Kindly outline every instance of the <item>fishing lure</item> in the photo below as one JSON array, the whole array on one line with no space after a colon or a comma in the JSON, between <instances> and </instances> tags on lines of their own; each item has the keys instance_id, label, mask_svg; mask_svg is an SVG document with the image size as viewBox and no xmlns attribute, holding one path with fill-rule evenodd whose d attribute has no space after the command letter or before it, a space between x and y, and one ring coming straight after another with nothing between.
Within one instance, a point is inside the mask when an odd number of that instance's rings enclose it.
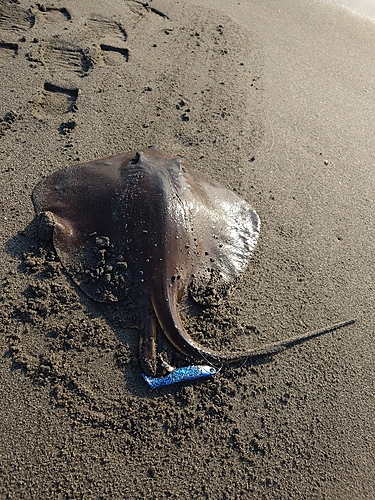
<instances>
[{"instance_id":1,"label":"fishing lure","mask_svg":"<svg viewBox=\"0 0 375 500\"><path fill-rule=\"evenodd\" d=\"M192 380L209 377L214 375L219 371L212 366L198 365L191 365L189 366L174 369L173 371L164 377L159 378L147 376L146 374L142 373L142 376L149 386L153 389L172 384L185 381Z\"/></svg>"}]
</instances>

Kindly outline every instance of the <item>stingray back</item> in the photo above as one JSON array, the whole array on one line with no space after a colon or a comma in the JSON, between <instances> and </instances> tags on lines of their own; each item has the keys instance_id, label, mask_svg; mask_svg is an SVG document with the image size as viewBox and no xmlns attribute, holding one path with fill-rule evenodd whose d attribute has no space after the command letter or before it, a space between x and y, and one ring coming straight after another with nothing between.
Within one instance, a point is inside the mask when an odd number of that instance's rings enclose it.
<instances>
[{"instance_id":1,"label":"stingray back","mask_svg":"<svg viewBox=\"0 0 375 500\"><path fill-rule=\"evenodd\" d=\"M100 160L78 165L56 172L39 183L33 191L33 200L37 213L47 212L53 215L53 242L58 255L67 271L84 292L95 300L105 302L118 301L125 297L139 281L138 256L139 248L149 248L146 239L142 242L143 235L150 232L140 230L139 214L145 214L145 207L154 205L156 200L165 200L165 208L159 207L158 211L148 210L150 219L147 223L150 229L159 227L166 234L159 237L160 241L166 240L166 258L158 258L164 270L158 276L168 287L178 262L168 266L168 259L179 255L180 249L172 250L178 243L173 234L187 235L186 255L177 259L188 261L185 279L195 300L202 303L218 303L229 291L246 267L258 237L260 224L259 217L249 204L230 190L167 153L155 148L145 148L143 153L130 152ZM156 219L156 213L163 214L163 223ZM137 245L128 243L134 239L138 240ZM178 225L176 232L167 230ZM178 218L177 213L184 215Z\"/></svg>"}]
</instances>

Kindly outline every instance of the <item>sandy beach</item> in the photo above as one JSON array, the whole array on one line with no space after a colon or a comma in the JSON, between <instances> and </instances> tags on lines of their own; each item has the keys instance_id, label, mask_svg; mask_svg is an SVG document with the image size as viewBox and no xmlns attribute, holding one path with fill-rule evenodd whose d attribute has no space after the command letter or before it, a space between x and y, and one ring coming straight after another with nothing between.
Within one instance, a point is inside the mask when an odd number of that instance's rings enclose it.
<instances>
[{"instance_id":1,"label":"sandy beach","mask_svg":"<svg viewBox=\"0 0 375 500\"><path fill-rule=\"evenodd\" d=\"M312 0L194 0L141 2L126 0L57 0L43 4L0 0L0 169L1 248L0 497L6 499L139 499L370 500L375 498L375 345L374 341L375 149L375 23L335 6ZM356 323L267 358L223 368L215 377L151 391L142 379L138 353L139 332L126 319L126 301L110 309L90 300L70 279L49 243L42 244L37 235L31 192L39 180L64 167L156 144L235 191L255 208L262 222L259 240L248 267L228 300L217 307L191 309L184 300L179 310L187 332L203 345L223 352L254 348L356 317ZM173 352L161 335L160 344Z\"/></svg>"}]
</instances>

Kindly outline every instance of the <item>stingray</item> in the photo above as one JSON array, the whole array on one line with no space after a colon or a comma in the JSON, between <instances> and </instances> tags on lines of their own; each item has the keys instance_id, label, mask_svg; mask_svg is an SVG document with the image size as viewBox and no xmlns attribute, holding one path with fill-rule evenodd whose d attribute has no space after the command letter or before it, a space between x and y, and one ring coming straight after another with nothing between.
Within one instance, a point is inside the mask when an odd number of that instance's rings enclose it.
<instances>
[{"instance_id":1,"label":"stingray","mask_svg":"<svg viewBox=\"0 0 375 500\"><path fill-rule=\"evenodd\" d=\"M188 357L198 361L218 365L274 354L305 340L349 324L353 320L244 352L223 353L212 351L193 340L185 330L178 312L178 304L187 289L196 301L202 304L217 304L227 296L245 269L258 239L261 220L248 203L219 183L193 168L180 159L153 146L74 166L56 172L44 179L33 190L33 200L36 213L44 220L44 231L50 231L55 249L66 271L86 295L99 302L117 302L132 294L137 303L137 324L140 334L140 360L145 373L152 376L161 368L157 353L156 334L159 326L174 347Z\"/></svg>"}]
</instances>

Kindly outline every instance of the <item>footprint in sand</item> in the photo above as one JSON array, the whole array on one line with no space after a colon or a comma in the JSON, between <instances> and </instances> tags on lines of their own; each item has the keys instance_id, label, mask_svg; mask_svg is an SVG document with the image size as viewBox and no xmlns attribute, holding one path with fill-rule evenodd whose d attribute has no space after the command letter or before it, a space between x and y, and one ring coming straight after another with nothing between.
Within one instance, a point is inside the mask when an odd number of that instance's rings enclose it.
<instances>
[{"instance_id":1,"label":"footprint in sand","mask_svg":"<svg viewBox=\"0 0 375 500\"><path fill-rule=\"evenodd\" d=\"M93 60L87 49L84 49L79 46L66 41L60 40L61 41L48 43L42 45L40 51L41 61L47 70L51 75L55 75L62 80L68 80L73 76L85 76L93 66Z\"/></svg>"},{"instance_id":2,"label":"footprint in sand","mask_svg":"<svg viewBox=\"0 0 375 500\"><path fill-rule=\"evenodd\" d=\"M100 48L100 52L99 56L105 65L114 66L121 65L129 60L129 51L125 45L127 38L127 33L125 29L120 23L103 17L98 15L93 15L85 21L85 26L91 33L90 37L95 43L96 46Z\"/></svg>"},{"instance_id":3,"label":"footprint in sand","mask_svg":"<svg viewBox=\"0 0 375 500\"><path fill-rule=\"evenodd\" d=\"M129 51L126 45L128 36L124 26L118 21L96 14L89 15L86 20L77 20L66 7L40 4L32 5L27 10L13 1L0 0L0 67L9 64L10 60L23 53L30 62L32 68L44 67L45 75L45 82L38 98L33 104L33 113L38 119L45 120L57 118L70 123L78 109L77 103L79 92L85 87L83 79L96 67L115 66L120 67L129 60ZM45 25L56 25L56 34L47 39L43 38ZM36 37L31 39L27 36L32 27ZM63 27L65 40L60 38L59 30ZM23 52L19 51L21 41L24 46Z\"/></svg>"},{"instance_id":4,"label":"footprint in sand","mask_svg":"<svg viewBox=\"0 0 375 500\"><path fill-rule=\"evenodd\" d=\"M64 7L59 8L51 6L46 6L42 4L36 4L35 11L38 18L49 23L53 23L63 21L71 21L71 15L68 9Z\"/></svg>"},{"instance_id":5,"label":"footprint in sand","mask_svg":"<svg viewBox=\"0 0 375 500\"><path fill-rule=\"evenodd\" d=\"M28 30L34 26L35 22L35 17L30 10L26 10L15 3L10 3L3 0L0 3L0 36L2 40L7 42L16 41L25 34Z\"/></svg>"},{"instance_id":6,"label":"footprint in sand","mask_svg":"<svg viewBox=\"0 0 375 500\"><path fill-rule=\"evenodd\" d=\"M0 41L0 60L1 58L0 66L1 68L3 61L4 63L7 59L16 57L18 53L18 44L16 43L8 42L4 42Z\"/></svg>"},{"instance_id":7,"label":"footprint in sand","mask_svg":"<svg viewBox=\"0 0 375 500\"><path fill-rule=\"evenodd\" d=\"M14 3L10 3L0 0L0 67L10 59L16 57L18 53L19 46L17 42L24 40L24 35L35 25L35 18L30 11L22 8L18 5Z\"/></svg>"},{"instance_id":8,"label":"footprint in sand","mask_svg":"<svg viewBox=\"0 0 375 500\"><path fill-rule=\"evenodd\" d=\"M34 103L33 110L33 115L41 121L47 121L51 123L51 118L56 127L56 130L62 135L67 135L74 131L77 124L74 118L75 113L78 110L77 101L79 93L79 88L73 88L61 87L45 81L43 92L41 94L39 99Z\"/></svg>"},{"instance_id":9,"label":"footprint in sand","mask_svg":"<svg viewBox=\"0 0 375 500\"><path fill-rule=\"evenodd\" d=\"M34 115L39 119L45 119L48 115L60 117L69 113L76 112L78 108L77 103L79 92L79 88L59 86L49 82L45 82L43 91L39 99L34 104Z\"/></svg>"},{"instance_id":10,"label":"footprint in sand","mask_svg":"<svg viewBox=\"0 0 375 500\"><path fill-rule=\"evenodd\" d=\"M127 39L127 33L125 29L120 22L114 21L99 15L92 15L85 21L85 26L90 30L96 39L100 39L107 36L109 40L110 39L115 43L124 43Z\"/></svg>"},{"instance_id":11,"label":"footprint in sand","mask_svg":"<svg viewBox=\"0 0 375 500\"><path fill-rule=\"evenodd\" d=\"M120 66L129 60L129 51L126 46L127 36L126 30L120 23L98 15L91 15L84 24L83 40L91 47L81 46L68 40L50 39L39 44L39 59L48 74L48 80L45 84L40 98L35 104L35 114L40 118L50 115L57 116L77 111L78 88L84 86L80 79L86 76L97 66ZM59 23L72 20L72 16L66 8L57 9L38 6L37 22L44 20ZM69 36L69 31L65 34Z\"/></svg>"}]
</instances>

